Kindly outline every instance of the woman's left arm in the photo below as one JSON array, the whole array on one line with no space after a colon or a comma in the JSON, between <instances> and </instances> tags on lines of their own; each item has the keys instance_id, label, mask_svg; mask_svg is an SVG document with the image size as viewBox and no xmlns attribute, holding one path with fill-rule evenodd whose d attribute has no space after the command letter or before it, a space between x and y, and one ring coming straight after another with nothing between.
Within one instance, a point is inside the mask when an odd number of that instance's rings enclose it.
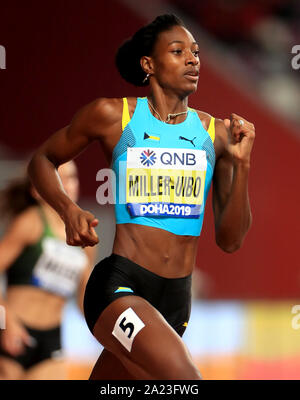
<instances>
[{"instance_id":1,"label":"woman's left arm","mask_svg":"<svg viewBox=\"0 0 300 400\"><path fill-rule=\"evenodd\" d=\"M251 226L252 218L248 193L248 181L250 165L250 157L255 135L254 125L236 114L231 114L231 119L220 120L216 120L216 141L215 145L217 157L213 181L213 206L215 221L215 228L216 242L221 249L230 253L238 250L241 246L247 232Z\"/></svg>"}]
</instances>

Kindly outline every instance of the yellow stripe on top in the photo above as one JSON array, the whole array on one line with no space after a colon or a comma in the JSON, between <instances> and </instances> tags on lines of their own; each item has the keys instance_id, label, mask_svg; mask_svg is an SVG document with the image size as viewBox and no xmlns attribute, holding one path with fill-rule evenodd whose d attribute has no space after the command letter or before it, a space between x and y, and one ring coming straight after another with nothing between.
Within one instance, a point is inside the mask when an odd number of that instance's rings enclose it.
<instances>
[{"instance_id":1,"label":"yellow stripe on top","mask_svg":"<svg viewBox=\"0 0 300 400\"><path fill-rule=\"evenodd\" d=\"M159 141L161 139L158 137L149 135L149 139L155 140Z\"/></svg>"},{"instance_id":2,"label":"yellow stripe on top","mask_svg":"<svg viewBox=\"0 0 300 400\"><path fill-rule=\"evenodd\" d=\"M213 117L211 117L209 126L207 131L211 138L212 142L213 143L214 143L215 137L215 118Z\"/></svg>"},{"instance_id":3,"label":"yellow stripe on top","mask_svg":"<svg viewBox=\"0 0 300 400\"><path fill-rule=\"evenodd\" d=\"M122 130L123 132L126 126L130 121L131 118L130 117L129 111L127 98L125 96L123 99L123 105L122 122Z\"/></svg>"},{"instance_id":4,"label":"yellow stripe on top","mask_svg":"<svg viewBox=\"0 0 300 400\"><path fill-rule=\"evenodd\" d=\"M214 143L215 137L215 118L213 117L211 117L209 127L207 131L209 135L210 136L213 143ZM193 112L194 112L198 113L197 112L196 110L190 107L188 107L189 110Z\"/></svg>"}]
</instances>

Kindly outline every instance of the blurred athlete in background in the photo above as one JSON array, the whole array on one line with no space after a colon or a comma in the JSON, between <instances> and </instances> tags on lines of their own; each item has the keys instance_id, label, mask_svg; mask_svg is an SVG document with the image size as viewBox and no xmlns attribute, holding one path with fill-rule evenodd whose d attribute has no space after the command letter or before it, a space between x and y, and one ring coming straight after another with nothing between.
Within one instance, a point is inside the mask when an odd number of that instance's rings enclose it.
<instances>
[{"instance_id":1,"label":"blurred athlete in background","mask_svg":"<svg viewBox=\"0 0 300 400\"><path fill-rule=\"evenodd\" d=\"M1 214L10 219L5 233L0 242L0 272L6 272L7 285L5 299L0 297L0 304L5 306L6 316L6 329L0 331L0 379L67 379L66 370L61 345L61 329L62 311L67 299L74 295L78 297L78 304L82 311L84 290L94 261L95 248L89 247L84 250L80 247L73 247L66 244L65 226L61 219L53 209L39 196L27 177L10 184L1 194ZM72 161L60 166L58 172L65 192L72 201L78 201L79 185L76 164Z\"/></svg>"}]
</instances>

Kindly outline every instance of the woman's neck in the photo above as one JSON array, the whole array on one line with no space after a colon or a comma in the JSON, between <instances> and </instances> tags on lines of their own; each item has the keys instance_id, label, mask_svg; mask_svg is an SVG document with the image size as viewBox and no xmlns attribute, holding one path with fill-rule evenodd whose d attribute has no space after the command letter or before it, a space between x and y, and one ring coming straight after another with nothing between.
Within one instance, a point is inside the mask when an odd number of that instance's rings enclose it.
<instances>
[{"instance_id":1,"label":"woman's neck","mask_svg":"<svg viewBox=\"0 0 300 400\"><path fill-rule=\"evenodd\" d=\"M186 119L186 113L188 110L188 97L181 99L177 96L173 94L174 95L168 95L164 93L160 90L161 91L152 90L148 96L148 100L150 104L150 110L155 117L164 121L167 121L169 114L185 113L177 116L171 116L169 123L180 123Z\"/></svg>"}]
</instances>

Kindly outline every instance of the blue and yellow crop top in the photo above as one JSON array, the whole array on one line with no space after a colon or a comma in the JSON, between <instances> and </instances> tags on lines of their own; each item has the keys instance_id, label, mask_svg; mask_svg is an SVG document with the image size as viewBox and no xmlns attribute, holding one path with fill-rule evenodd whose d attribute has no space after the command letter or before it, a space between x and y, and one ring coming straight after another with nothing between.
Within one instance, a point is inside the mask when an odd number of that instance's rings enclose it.
<instances>
[{"instance_id":1,"label":"blue and yellow crop top","mask_svg":"<svg viewBox=\"0 0 300 400\"><path fill-rule=\"evenodd\" d=\"M215 159L214 143L215 133L214 119L212 116L208 131L205 130L196 110L189 108L186 119L182 123L174 124L168 124L159 120L152 115L148 105L148 98L138 98L135 110L131 119L129 114L127 98L123 98L122 136L113 150L112 161L112 168L116 174L115 208L116 224L131 223L159 228L180 235L199 236L202 228L205 204L211 183L214 169Z\"/></svg>"},{"instance_id":2,"label":"blue and yellow crop top","mask_svg":"<svg viewBox=\"0 0 300 400\"><path fill-rule=\"evenodd\" d=\"M88 259L86 253L79 247L70 246L64 241L56 237L52 231L48 223L41 207L38 207L43 223L43 231L41 236L37 243L26 246L22 252L6 272L7 280L7 286L16 285L29 285L38 287L43 290L65 297L71 297L76 291L83 271L87 264Z\"/></svg>"}]
</instances>

